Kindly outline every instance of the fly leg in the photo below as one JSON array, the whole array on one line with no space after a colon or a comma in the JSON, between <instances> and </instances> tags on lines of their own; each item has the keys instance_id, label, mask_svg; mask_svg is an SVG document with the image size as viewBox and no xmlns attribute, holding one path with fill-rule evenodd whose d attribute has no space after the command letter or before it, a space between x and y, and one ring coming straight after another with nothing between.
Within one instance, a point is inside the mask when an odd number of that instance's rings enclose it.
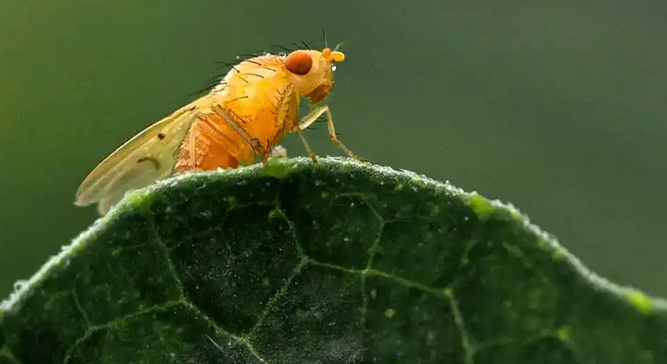
<instances>
[{"instance_id":1,"label":"fly leg","mask_svg":"<svg viewBox=\"0 0 667 364\"><path fill-rule=\"evenodd\" d=\"M302 131L307 128L319 118L325 112L327 116L327 122L329 137L332 142L346 153L349 157L362 162L370 162L367 159L359 157L343 144L337 137L331 113L328 105L323 105L314 109L301 119L298 124L298 131L305 146L311 156L311 159L315 162L314 154L310 148L302 135Z\"/></svg>"},{"instance_id":2,"label":"fly leg","mask_svg":"<svg viewBox=\"0 0 667 364\"><path fill-rule=\"evenodd\" d=\"M300 129L297 131L302 142L311 159L312 163L317 163L317 159L314 152L313 151L310 147L309 144L305 138L303 134L303 130Z\"/></svg>"},{"instance_id":3,"label":"fly leg","mask_svg":"<svg viewBox=\"0 0 667 364\"><path fill-rule=\"evenodd\" d=\"M316 121L319 116L324 112L322 107L318 107L310 112L299 121L296 126L296 130L305 148L311 159L312 163L317 163L317 159L315 154L309 145L304 135L303 131Z\"/></svg>"},{"instance_id":4,"label":"fly leg","mask_svg":"<svg viewBox=\"0 0 667 364\"><path fill-rule=\"evenodd\" d=\"M199 128L204 131L205 131L211 135L217 143L224 147L234 158L238 158L242 156L243 152L234 141L230 140L216 125L216 124L209 119L214 115L212 114L203 114L199 113L197 116L201 122L195 124Z\"/></svg>"},{"instance_id":5,"label":"fly leg","mask_svg":"<svg viewBox=\"0 0 667 364\"><path fill-rule=\"evenodd\" d=\"M261 156L265 160L266 153L260 141L256 138L251 137L229 114L221 106L217 104L213 104L212 108L215 113L233 130L252 148L254 153Z\"/></svg>"}]
</instances>

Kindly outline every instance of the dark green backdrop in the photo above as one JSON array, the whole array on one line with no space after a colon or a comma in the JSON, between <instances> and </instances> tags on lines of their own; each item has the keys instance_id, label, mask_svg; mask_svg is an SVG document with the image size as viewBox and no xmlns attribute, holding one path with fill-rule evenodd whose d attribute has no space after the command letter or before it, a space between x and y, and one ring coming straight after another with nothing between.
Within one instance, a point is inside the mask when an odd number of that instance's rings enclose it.
<instances>
[{"instance_id":1,"label":"dark green backdrop","mask_svg":"<svg viewBox=\"0 0 667 364\"><path fill-rule=\"evenodd\" d=\"M474 1L300 1L230 0L113 2L6 0L0 8L0 297L9 293L15 280L27 278L52 254L95 220L95 211L72 206L76 186L101 159L135 133L192 99L187 94L198 90L216 71L215 60L233 61L236 55L261 50L272 44L304 40L320 46L320 26L325 26L331 44L345 40L346 61L336 70L336 87L329 102L343 140L356 152L378 163L408 169L515 204L594 270L612 280L642 288L653 294L667 296L667 246L662 238L667 197L663 187L667 168L667 7L664 1ZM307 134L319 154L337 154L322 126ZM293 154L304 154L297 137L289 137L285 144Z\"/></svg>"}]
</instances>

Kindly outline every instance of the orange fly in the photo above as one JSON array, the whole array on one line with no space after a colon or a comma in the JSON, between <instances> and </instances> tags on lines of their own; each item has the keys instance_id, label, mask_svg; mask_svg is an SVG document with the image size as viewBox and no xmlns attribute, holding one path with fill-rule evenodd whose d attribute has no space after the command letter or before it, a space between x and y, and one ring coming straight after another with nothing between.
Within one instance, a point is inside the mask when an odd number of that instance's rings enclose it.
<instances>
[{"instance_id":1,"label":"orange fly","mask_svg":"<svg viewBox=\"0 0 667 364\"><path fill-rule=\"evenodd\" d=\"M218 168L235 168L242 164L251 164L257 155L266 164L270 156L286 156L285 150L278 144L287 133L298 133L313 162L317 160L303 135L303 131L325 113L330 139L350 157L363 161L338 140L329 108L324 104L320 105L333 89L333 63L344 61L345 55L336 48L332 49L325 47L322 51L302 49L279 55L266 54L241 61L231 69L217 86L204 96L190 103L150 126L122 145L96 167L80 185L76 195L75 205L84 206L97 203L99 214L104 215L130 190L138 189L162 178L191 171L214 170ZM312 110L299 120L298 113L301 96L307 98Z\"/></svg>"}]
</instances>

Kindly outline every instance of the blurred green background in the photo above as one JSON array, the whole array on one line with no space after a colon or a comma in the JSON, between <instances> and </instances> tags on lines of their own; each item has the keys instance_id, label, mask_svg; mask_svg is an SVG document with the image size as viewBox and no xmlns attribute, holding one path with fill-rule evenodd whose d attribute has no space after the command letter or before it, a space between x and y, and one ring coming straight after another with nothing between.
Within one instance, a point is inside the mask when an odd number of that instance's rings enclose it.
<instances>
[{"instance_id":1,"label":"blurred green background","mask_svg":"<svg viewBox=\"0 0 667 364\"><path fill-rule=\"evenodd\" d=\"M77 185L98 162L135 133L193 99L189 94L200 89L218 69L214 61L234 61L237 55L302 40L321 47L320 27L326 28L330 45L345 40L346 61L335 71L336 86L329 102L343 141L357 153L377 163L415 171L516 205L597 273L617 282L644 289L650 294L667 296L667 247L664 238L667 119L667 4L663 1L463 1L370 1L242 0L156 1L4 0L0 14L0 297L7 296L16 280L28 278L48 258L96 219L95 209L72 206ZM306 134L318 154L338 154L322 126ZM292 155L305 155L298 138L290 135L285 143Z\"/></svg>"}]
</instances>

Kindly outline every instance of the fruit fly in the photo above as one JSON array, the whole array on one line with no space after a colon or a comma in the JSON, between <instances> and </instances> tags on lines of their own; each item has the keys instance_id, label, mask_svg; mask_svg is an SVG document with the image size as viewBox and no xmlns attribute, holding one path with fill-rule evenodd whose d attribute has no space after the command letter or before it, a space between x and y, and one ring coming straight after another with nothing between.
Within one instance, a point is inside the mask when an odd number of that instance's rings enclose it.
<instances>
[{"instance_id":1,"label":"fruit fly","mask_svg":"<svg viewBox=\"0 0 667 364\"><path fill-rule=\"evenodd\" d=\"M345 55L336 48L330 49L325 46L324 50L298 49L286 54L274 55L269 53L244 60L232 67L223 79L205 95L184 106L145 129L117 149L97 166L80 185L77 191L75 205L85 206L97 203L99 213L104 216L128 191L143 187L157 180L186 172L233 168L253 162L255 157L260 157L265 166L270 156L286 157L286 151L278 144L287 133L298 133L312 161L318 162L302 132L325 113L330 140L350 157L364 161L347 148L337 137L329 107L321 102L330 94L333 87L333 64L344 61ZM305 97L310 103L311 111L300 119L298 113L301 97Z\"/></svg>"}]
</instances>

